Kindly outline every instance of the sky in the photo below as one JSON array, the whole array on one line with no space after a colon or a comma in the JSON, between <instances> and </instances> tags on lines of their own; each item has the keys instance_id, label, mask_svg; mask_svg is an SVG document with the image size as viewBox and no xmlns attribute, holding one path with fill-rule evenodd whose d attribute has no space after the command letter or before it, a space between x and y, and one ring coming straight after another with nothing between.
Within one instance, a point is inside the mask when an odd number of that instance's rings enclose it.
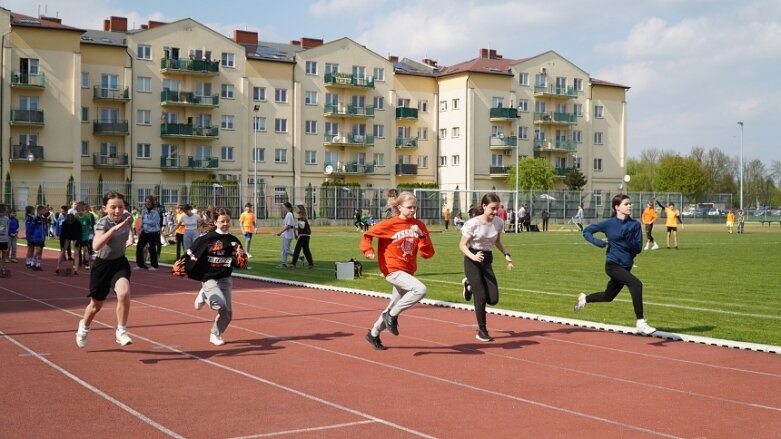
<instances>
[{"instance_id":1,"label":"sky","mask_svg":"<svg viewBox=\"0 0 781 439\"><path fill-rule=\"evenodd\" d=\"M596 78L628 86L628 155L637 158L643 150L672 151L686 156L693 147L718 148L737 160L742 151L744 162L759 158L768 167L772 161L781 161L781 136L773 134L781 122L781 114L773 103L781 103L781 1L775 0L335 0L296 1L238 0L219 2L167 0L72 0L41 3L28 0L0 0L0 7L35 17L40 14L62 18L64 24L85 29L102 29L103 20L113 15L127 17L130 29L152 20L169 21L191 18L230 38L236 29L257 31L261 41L288 42L304 37L321 38L327 41L348 37L382 56L394 55L419 61L429 57L444 67L477 57L481 48L489 48L510 59L525 58L553 50Z\"/></svg>"}]
</instances>

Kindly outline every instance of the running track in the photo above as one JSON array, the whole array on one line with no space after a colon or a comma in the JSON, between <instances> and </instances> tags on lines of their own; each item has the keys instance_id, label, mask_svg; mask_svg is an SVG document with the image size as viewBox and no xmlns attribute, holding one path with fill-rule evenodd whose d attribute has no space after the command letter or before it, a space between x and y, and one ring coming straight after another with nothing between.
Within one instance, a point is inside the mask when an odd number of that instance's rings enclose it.
<instances>
[{"instance_id":1,"label":"running track","mask_svg":"<svg viewBox=\"0 0 781 439\"><path fill-rule=\"evenodd\" d=\"M399 317L400 336L382 333L387 351L374 351L362 336L387 303L385 298L239 279L234 281L234 321L224 337L229 343L217 348L207 341L214 313L206 309L195 311L192 304L198 282L173 278L167 271L133 273L130 330L134 343L124 348L113 342L115 319L113 294L93 324L87 348L75 347L75 328L86 302L87 277L54 277L52 260L46 260L47 272L33 272L13 264L13 278L0 280L0 436L5 437L307 437L330 438L401 437L567 437L610 438L675 437L692 438L781 437L781 355L680 342L495 315L488 316L495 343L476 342L473 312L420 304Z\"/></svg>"}]
</instances>

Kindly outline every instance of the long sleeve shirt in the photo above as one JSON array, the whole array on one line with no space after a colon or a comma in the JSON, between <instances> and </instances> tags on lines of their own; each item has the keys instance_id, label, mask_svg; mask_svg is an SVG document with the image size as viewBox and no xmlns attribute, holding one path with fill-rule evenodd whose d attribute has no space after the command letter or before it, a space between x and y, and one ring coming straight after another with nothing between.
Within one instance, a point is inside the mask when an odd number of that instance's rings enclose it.
<instances>
[{"instance_id":1,"label":"long sleeve shirt","mask_svg":"<svg viewBox=\"0 0 781 439\"><path fill-rule=\"evenodd\" d=\"M414 275L417 270L417 255L419 251L423 258L431 258L434 254L434 248L425 224L414 218L405 219L399 216L395 216L376 224L363 234L360 244L360 249L363 254L367 255L374 252L372 245L372 239L377 238L378 242L377 258L380 271L385 275L397 271L401 271Z\"/></svg>"},{"instance_id":2,"label":"long sleeve shirt","mask_svg":"<svg viewBox=\"0 0 781 439\"><path fill-rule=\"evenodd\" d=\"M614 216L610 218L588 226L584 229L583 234L584 238L594 245L602 248L607 247L606 256L606 261L613 263L628 269L633 266L634 257L642 251L643 238L642 229L639 222L629 217L623 220ZM593 237L593 233L602 233L607 236L607 241Z\"/></svg>"}]
</instances>

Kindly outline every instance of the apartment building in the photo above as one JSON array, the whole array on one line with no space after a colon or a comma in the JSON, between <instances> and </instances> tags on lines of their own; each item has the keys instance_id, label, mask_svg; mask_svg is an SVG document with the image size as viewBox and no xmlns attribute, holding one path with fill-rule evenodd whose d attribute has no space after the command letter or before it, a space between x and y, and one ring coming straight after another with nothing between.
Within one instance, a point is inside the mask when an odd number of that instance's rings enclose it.
<instances>
[{"instance_id":1,"label":"apartment building","mask_svg":"<svg viewBox=\"0 0 781 439\"><path fill-rule=\"evenodd\" d=\"M58 19L27 17L0 8L0 31L4 30L3 43L2 125L0 170L11 177L16 204L29 199L35 182L66 182L72 175L77 182L133 182L135 200L157 191L167 204L179 202L189 181L237 181L249 200L259 184L297 201L301 188L341 181L367 188L387 188L410 182L435 182L445 189L479 190L506 189L507 172L522 156L546 158L562 177L570 167L580 169L587 176L589 190L614 190L623 175L626 152L626 86L596 80L554 51L523 59L506 59L494 50L481 49L477 58L451 66L438 66L435 61L382 56L346 37L328 42L307 37L285 43L262 42L255 32L237 30L231 39L189 18L169 23L151 22L130 30L124 17L108 17L102 30L83 30L65 26Z\"/></svg>"}]
</instances>

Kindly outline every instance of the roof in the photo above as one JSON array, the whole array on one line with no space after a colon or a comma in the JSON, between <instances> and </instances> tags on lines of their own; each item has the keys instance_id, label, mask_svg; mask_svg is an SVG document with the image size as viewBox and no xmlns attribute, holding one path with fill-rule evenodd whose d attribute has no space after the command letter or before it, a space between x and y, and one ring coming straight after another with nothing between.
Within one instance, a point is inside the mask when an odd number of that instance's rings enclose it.
<instances>
[{"instance_id":1,"label":"roof","mask_svg":"<svg viewBox=\"0 0 781 439\"><path fill-rule=\"evenodd\" d=\"M405 58L400 61L395 61L393 67L395 73L433 77L437 75L437 68L431 66L426 64Z\"/></svg>"},{"instance_id":2,"label":"roof","mask_svg":"<svg viewBox=\"0 0 781 439\"><path fill-rule=\"evenodd\" d=\"M123 47L127 47L127 41L126 34L122 32L116 32L93 30L88 30L81 35L81 43L103 45Z\"/></svg>"},{"instance_id":3,"label":"roof","mask_svg":"<svg viewBox=\"0 0 781 439\"><path fill-rule=\"evenodd\" d=\"M594 78L590 78L590 81L592 85L597 85L622 88L629 90L628 89L632 87L615 83Z\"/></svg>"},{"instance_id":4,"label":"roof","mask_svg":"<svg viewBox=\"0 0 781 439\"><path fill-rule=\"evenodd\" d=\"M255 45L244 45L246 52L246 57L250 59L272 61L295 63L295 54L306 49L304 49L299 46L283 43L259 42Z\"/></svg>"},{"instance_id":5,"label":"roof","mask_svg":"<svg viewBox=\"0 0 781 439\"><path fill-rule=\"evenodd\" d=\"M444 76L467 72L487 73L492 74L513 75L509 67L523 60L508 59L484 58L474 58L474 59L450 66L442 68L439 72L438 76Z\"/></svg>"},{"instance_id":6,"label":"roof","mask_svg":"<svg viewBox=\"0 0 781 439\"><path fill-rule=\"evenodd\" d=\"M55 21L51 21L44 17L38 18L21 14L15 12L11 12L10 15L12 27L28 27L46 29L61 30L81 32L84 32L84 30L64 25Z\"/></svg>"}]
</instances>

